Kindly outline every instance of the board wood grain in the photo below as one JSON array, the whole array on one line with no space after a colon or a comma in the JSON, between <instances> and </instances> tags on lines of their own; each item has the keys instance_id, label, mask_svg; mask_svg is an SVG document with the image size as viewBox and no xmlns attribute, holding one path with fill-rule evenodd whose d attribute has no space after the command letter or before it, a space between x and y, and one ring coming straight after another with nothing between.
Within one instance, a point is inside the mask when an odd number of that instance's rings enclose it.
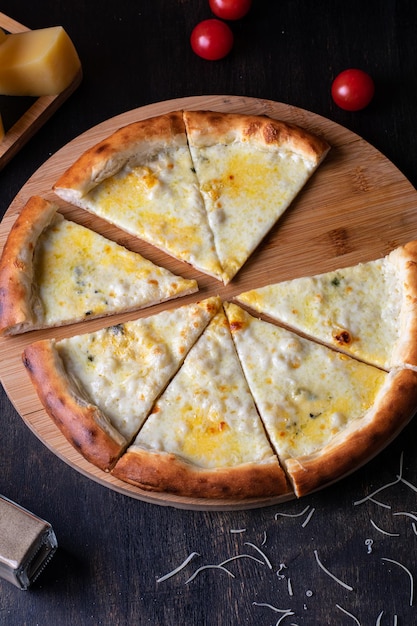
<instances>
[{"instance_id":1,"label":"board wood grain","mask_svg":"<svg viewBox=\"0 0 417 626\"><path fill-rule=\"evenodd\" d=\"M122 482L91 465L69 444L45 412L28 378L21 361L23 347L35 340L50 337L58 338L95 330L109 324L118 323L213 295L220 295L223 300L231 299L240 292L269 283L326 271L381 257L400 245L417 238L417 192L411 184L387 158L362 138L336 123L310 112L282 103L245 97L220 95L181 98L153 104L124 113L95 126L66 145L41 166L19 192L7 211L0 226L0 250L4 246L8 233L22 207L31 195L37 194L56 202L66 217L90 227L175 272L198 281L199 293L134 314L125 314L56 329L37 331L20 336L0 338L0 378L11 401L27 425L52 452L83 474L111 489L148 502L181 508L218 510L245 509L275 504L291 497L251 499L243 501L203 500L148 492ZM65 169L85 150L125 124L178 109L198 109L266 115L297 124L325 138L331 146L331 151L319 169L232 282L226 286L85 212L66 204L52 192L52 186Z\"/></svg>"}]
</instances>

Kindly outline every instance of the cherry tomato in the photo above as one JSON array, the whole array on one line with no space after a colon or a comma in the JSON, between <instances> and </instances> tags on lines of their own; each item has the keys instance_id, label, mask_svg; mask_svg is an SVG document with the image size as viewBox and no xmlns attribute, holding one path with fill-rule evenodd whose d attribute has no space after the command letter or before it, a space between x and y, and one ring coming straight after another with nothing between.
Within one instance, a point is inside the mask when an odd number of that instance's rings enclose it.
<instances>
[{"instance_id":1,"label":"cherry tomato","mask_svg":"<svg viewBox=\"0 0 417 626\"><path fill-rule=\"evenodd\" d=\"M232 49L234 41L234 37L230 28L226 23L214 18L202 21L195 26L191 34L190 40L193 51L199 56L207 60L217 60L226 56Z\"/></svg>"},{"instance_id":2,"label":"cherry tomato","mask_svg":"<svg viewBox=\"0 0 417 626\"><path fill-rule=\"evenodd\" d=\"M333 81L331 89L331 94L334 101L340 108L349 111L358 111L366 107L371 101L374 95L375 89L373 80L369 74L359 69L348 69L341 72Z\"/></svg>"},{"instance_id":3,"label":"cherry tomato","mask_svg":"<svg viewBox=\"0 0 417 626\"><path fill-rule=\"evenodd\" d=\"M209 4L212 11L219 18L227 20L238 20L245 16L248 12L252 4L252 0L209 0Z\"/></svg>"}]
</instances>

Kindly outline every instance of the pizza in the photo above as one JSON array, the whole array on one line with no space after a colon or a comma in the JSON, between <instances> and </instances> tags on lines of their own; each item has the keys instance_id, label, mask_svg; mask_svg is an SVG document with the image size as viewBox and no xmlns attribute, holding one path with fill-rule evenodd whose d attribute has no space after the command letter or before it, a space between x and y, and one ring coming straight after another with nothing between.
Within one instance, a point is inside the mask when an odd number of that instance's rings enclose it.
<instances>
[{"instance_id":1,"label":"pizza","mask_svg":"<svg viewBox=\"0 0 417 626\"><path fill-rule=\"evenodd\" d=\"M36 329L58 326L121 312L145 308L176 297L196 292L199 288L196 281L182 278L89 229L66 219L57 212L57 205L35 195L26 203L13 226L6 242L0 262L0 333L14 334Z\"/></svg>"},{"instance_id":2,"label":"pizza","mask_svg":"<svg viewBox=\"0 0 417 626\"><path fill-rule=\"evenodd\" d=\"M382 442L390 441L408 422L417 407L417 372L406 368L386 372L264 320L256 318L237 305L229 303L226 308L227 315L245 375L271 442L292 484L297 496L301 496L338 479L361 465L379 450Z\"/></svg>"},{"instance_id":3,"label":"pizza","mask_svg":"<svg viewBox=\"0 0 417 626\"><path fill-rule=\"evenodd\" d=\"M55 203L35 196L25 206L10 233L0 265L0 319L2 332L10 334L45 328L45 339L24 341L23 362L44 409L74 448L92 465L145 492L174 493L181 497L226 500L300 497L343 478L378 453L407 424L417 409L416 305L417 301L417 241L399 247L383 258L322 274L256 287L236 295L236 286L226 295L211 295L153 312L152 305L198 291L197 281L184 279L88 229L61 216ZM327 142L297 127L266 117L204 111L178 111L127 125L84 152L53 185L57 199L84 210L156 248L227 286L232 281L271 229L294 202L329 151ZM98 330L70 328L62 339L55 338L54 327L120 312L132 311L132 319L119 323L117 318Z\"/></svg>"},{"instance_id":4,"label":"pizza","mask_svg":"<svg viewBox=\"0 0 417 626\"><path fill-rule=\"evenodd\" d=\"M54 186L55 193L65 200L89 211L131 234L140 238L226 284L232 279L297 195L327 154L329 147L325 141L299 128L267 117L207 112L176 112L127 125L89 149L61 176Z\"/></svg>"},{"instance_id":5,"label":"pizza","mask_svg":"<svg viewBox=\"0 0 417 626\"><path fill-rule=\"evenodd\" d=\"M221 308L189 352L180 370L155 403L149 416L133 443L115 466L113 474L144 489L173 492L181 495L217 498L271 496L289 492L286 477L268 440L238 359L225 313Z\"/></svg>"},{"instance_id":6,"label":"pizza","mask_svg":"<svg viewBox=\"0 0 417 626\"><path fill-rule=\"evenodd\" d=\"M191 347L220 306L220 299L213 297L199 303L195 303L147 317L108 327L97 331L60 340L46 339L35 342L26 347L23 354L23 362L46 410L67 438L85 458L103 470L110 470L127 445L136 434L152 407L153 403L180 366Z\"/></svg>"},{"instance_id":7,"label":"pizza","mask_svg":"<svg viewBox=\"0 0 417 626\"><path fill-rule=\"evenodd\" d=\"M417 242L413 241L397 248L383 258L317 275L304 277L269 285L240 294L236 300L256 311L265 314L282 324L361 360L387 370L397 367L417 367Z\"/></svg>"}]
</instances>

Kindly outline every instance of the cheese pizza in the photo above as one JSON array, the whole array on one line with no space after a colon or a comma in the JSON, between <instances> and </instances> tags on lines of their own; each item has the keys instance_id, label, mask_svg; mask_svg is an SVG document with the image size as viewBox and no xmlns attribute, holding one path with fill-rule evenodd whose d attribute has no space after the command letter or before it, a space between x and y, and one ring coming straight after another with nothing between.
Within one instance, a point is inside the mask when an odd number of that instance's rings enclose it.
<instances>
[{"instance_id":1,"label":"cheese pizza","mask_svg":"<svg viewBox=\"0 0 417 626\"><path fill-rule=\"evenodd\" d=\"M0 261L0 331L6 334L14 334L36 329L67 324L83 320L147 307L180 296L192 293L198 290L196 281L184 279L89 229L66 219L58 213L56 205L39 197L32 197L23 208L11 230Z\"/></svg>"},{"instance_id":2,"label":"cheese pizza","mask_svg":"<svg viewBox=\"0 0 417 626\"><path fill-rule=\"evenodd\" d=\"M152 407L154 402L181 365L189 350L220 307L219 298L213 297L198 303L188 305L93 332L60 340L44 339L27 346L24 351L23 362L46 410L70 442L91 462L102 469L109 470L136 434Z\"/></svg>"},{"instance_id":3,"label":"cheese pizza","mask_svg":"<svg viewBox=\"0 0 417 626\"><path fill-rule=\"evenodd\" d=\"M301 496L352 471L376 453L384 442L390 441L410 419L417 408L417 372L405 369L387 372L302 337L271 323L254 317L235 304L227 304L226 310L241 363L257 406L273 446L285 468L297 496Z\"/></svg>"},{"instance_id":4,"label":"cheese pizza","mask_svg":"<svg viewBox=\"0 0 417 626\"><path fill-rule=\"evenodd\" d=\"M327 153L328 145L322 140L299 128L266 117L196 111L184 111L184 117L188 140L193 161L214 239L216 249L227 283L231 280L295 198Z\"/></svg>"},{"instance_id":5,"label":"cheese pizza","mask_svg":"<svg viewBox=\"0 0 417 626\"><path fill-rule=\"evenodd\" d=\"M115 466L113 474L124 480L146 489L178 493L188 496L231 498L281 495L288 492L287 480L269 443L241 368L224 311L220 309L188 354L180 370L154 405L151 413L131 446Z\"/></svg>"},{"instance_id":6,"label":"cheese pizza","mask_svg":"<svg viewBox=\"0 0 417 626\"><path fill-rule=\"evenodd\" d=\"M417 409L417 241L400 247L383 258L321 274L258 287L235 296L238 304L207 294L204 300L148 314L133 320L56 340L50 327L126 310L141 309L197 290L197 281L185 280L58 214L55 204L32 197L12 228L0 265L0 327L7 334L48 327L45 339L26 343L22 360L46 411L72 445L93 465L144 491L165 492L193 498L238 499L303 496L350 473L381 450L405 426ZM298 195L330 149L325 141L297 127L267 117L199 111L176 111L125 126L91 147L59 178L53 189L60 198L149 243L227 286Z\"/></svg>"},{"instance_id":7,"label":"cheese pizza","mask_svg":"<svg viewBox=\"0 0 417 626\"><path fill-rule=\"evenodd\" d=\"M205 112L175 112L126 126L86 151L56 182L53 189L60 197L105 219L130 233L147 241L168 253L227 284L233 277L294 199L327 154L329 147L325 141L297 127L267 117Z\"/></svg>"},{"instance_id":8,"label":"cheese pizza","mask_svg":"<svg viewBox=\"0 0 417 626\"><path fill-rule=\"evenodd\" d=\"M304 277L270 285L237 295L238 301L299 332L369 363L388 370L394 367L417 366L417 242L413 241L395 249L384 258L310 277Z\"/></svg>"}]
</instances>

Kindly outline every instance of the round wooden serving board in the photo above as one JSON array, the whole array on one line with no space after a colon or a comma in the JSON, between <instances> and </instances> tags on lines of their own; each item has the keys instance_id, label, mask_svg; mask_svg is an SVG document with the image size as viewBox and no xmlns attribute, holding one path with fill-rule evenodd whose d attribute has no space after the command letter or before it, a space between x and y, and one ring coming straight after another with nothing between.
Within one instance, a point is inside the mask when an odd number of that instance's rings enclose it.
<instances>
[{"instance_id":1,"label":"round wooden serving board","mask_svg":"<svg viewBox=\"0 0 417 626\"><path fill-rule=\"evenodd\" d=\"M0 377L7 394L24 421L43 443L68 464L88 477L112 489L144 501L183 508L221 510L250 508L271 505L293 497L253 499L241 501L204 500L179 497L171 494L146 492L120 481L91 465L69 444L45 412L21 362L21 354L25 345L41 338L66 336L92 331L104 326L147 315L194 300L217 294L226 300L243 291L269 283L327 271L382 257L399 245L417 238L417 191L388 159L357 135L329 120L304 110L276 102L233 96L202 96L177 99L154 104L127 112L102 123L76 138L51 157L25 184L7 211L0 226L0 250L4 244L17 215L30 196L36 194L55 201L66 217L90 227L185 277L197 279L200 287L199 293L135 314L126 314L82 323L77 325L0 339ZM180 109L201 109L266 115L294 123L324 137L332 148L326 159L294 202L232 282L226 286L109 225L79 209L67 206L52 193L52 186L61 174L82 152L120 127L134 121Z\"/></svg>"}]
</instances>

